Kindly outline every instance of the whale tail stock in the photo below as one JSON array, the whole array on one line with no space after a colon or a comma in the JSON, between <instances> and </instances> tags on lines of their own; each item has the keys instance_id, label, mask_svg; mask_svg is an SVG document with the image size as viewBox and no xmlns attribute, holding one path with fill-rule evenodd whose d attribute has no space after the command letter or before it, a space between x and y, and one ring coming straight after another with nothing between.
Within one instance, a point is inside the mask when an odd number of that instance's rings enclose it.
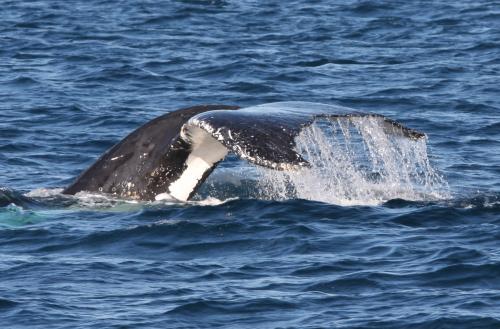
<instances>
[{"instance_id":1,"label":"whale tail stock","mask_svg":"<svg viewBox=\"0 0 500 329\"><path fill-rule=\"evenodd\" d=\"M193 116L207 111L218 110L235 110L240 107L225 105L204 105L185 108L167 113L148 122L132 132L122 140L107 151L94 163L79 176L73 183L63 190L63 194L75 194L80 191L84 191L108 193L124 197L146 200L154 200L157 191L168 186L161 186L162 181L155 181L161 171L164 182L168 182L169 178L182 169L189 154L189 148L178 141L180 131L182 126ZM154 184L159 185L153 189Z\"/></svg>"},{"instance_id":2,"label":"whale tail stock","mask_svg":"<svg viewBox=\"0 0 500 329\"><path fill-rule=\"evenodd\" d=\"M280 102L260 105L241 109L235 106L215 105L201 106L174 111L153 120L133 132L103 155L72 184L62 193L71 194L81 191L97 191L144 200L157 200L167 198L173 198L184 201L189 200L220 161L230 152L254 164L278 170L294 170L310 165L295 149L295 139L303 129L318 119L344 119L351 120L362 117L371 117L379 120L387 133L400 135L412 139L420 139L426 135L378 114L357 112L345 107L303 102Z\"/></svg>"}]
</instances>

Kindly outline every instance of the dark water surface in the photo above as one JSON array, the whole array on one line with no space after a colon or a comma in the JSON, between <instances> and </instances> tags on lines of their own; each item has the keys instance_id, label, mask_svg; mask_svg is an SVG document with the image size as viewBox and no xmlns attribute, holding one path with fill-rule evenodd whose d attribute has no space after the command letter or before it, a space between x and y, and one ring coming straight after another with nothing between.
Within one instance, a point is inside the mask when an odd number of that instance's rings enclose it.
<instances>
[{"instance_id":1,"label":"dark water surface","mask_svg":"<svg viewBox=\"0 0 500 329\"><path fill-rule=\"evenodd\" d=\"M177 1L86 1L2 1L0 14L0 206L0 328L500 328L500 2L484 1ZM431 161L449 182L452 198L439 201L391 200L378 206L341 206L305 200L269 201L241 198L217 205L215 201L186 204L137 204L85 195L75 199L58 195L56 189L67 185L102 153L138 125L175 108L206 103L247 105L290 100L338 104L387 115L427 134ZM229 169L236 164L230 159L222 166Z\"/></svg>"}]
</instances>

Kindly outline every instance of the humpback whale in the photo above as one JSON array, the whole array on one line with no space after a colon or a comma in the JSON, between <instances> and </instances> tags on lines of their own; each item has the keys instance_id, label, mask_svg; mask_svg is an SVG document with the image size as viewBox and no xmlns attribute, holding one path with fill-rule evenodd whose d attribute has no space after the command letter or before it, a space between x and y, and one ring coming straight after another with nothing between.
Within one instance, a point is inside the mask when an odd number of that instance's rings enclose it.
<instances>
[{"instance_id":1,"label":"humpback whale","mask_svg":"<svg viewBox=\"0 0 500 329\"><path fill-rule=\"evenodd\" d=\"M186 108L171 112L152 120L131 133L106 152L63 191L64 195L84 191L108 193L123 197L149 201L173 198L182 201L188 201L217 165L230 152L251 163L276 170L299 170L310 165L295 149L295 139L304 128L321 118L331 119L342 118L347 120L358 117L373 117L380 121L387 133L400 135L412 139L424 138L424 134L379 114L362 112L341 106L304 102L278 102L242 108L228 105L208 105Z\"/></svg>"}]
</instances>

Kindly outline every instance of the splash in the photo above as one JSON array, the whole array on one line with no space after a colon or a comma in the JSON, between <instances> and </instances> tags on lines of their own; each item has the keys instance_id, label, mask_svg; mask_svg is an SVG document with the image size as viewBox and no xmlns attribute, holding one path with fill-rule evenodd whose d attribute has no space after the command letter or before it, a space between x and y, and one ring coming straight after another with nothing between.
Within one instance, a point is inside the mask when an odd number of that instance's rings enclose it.
<instances>
[{"instance_id":1,"label":"splash","mask_svg":"<svg viewBox=\"0 0 500 329\"><path fill-rule=\"evenodd\" d=\"M419 200L437 200L449 198L449 188L444 178L434 170L430 163L427 153L426 139L412 140L386 130L381 119L374 117L358 117L346 119L323 119L304 129L296 140L297 150L312 166L293 172L281 172L265 169L259 169L261 192L263 198L282 200L292 198L298 198L342 205L374 205L398 198L414 201Z\"/></svg>"},{"instance_id":2,"label":"splash","mask_svg":"<svg viewBox=\"0 0 500 329\"><path fill-rule=\"evenodd\" d=\"M32 190L24 194L26 197L37 198L44 198L56 196L62 195L61 194L63 190L62 188L51 188L53 189L45 188L38 188L33 190Z\"/></svg>"}]
</instances>

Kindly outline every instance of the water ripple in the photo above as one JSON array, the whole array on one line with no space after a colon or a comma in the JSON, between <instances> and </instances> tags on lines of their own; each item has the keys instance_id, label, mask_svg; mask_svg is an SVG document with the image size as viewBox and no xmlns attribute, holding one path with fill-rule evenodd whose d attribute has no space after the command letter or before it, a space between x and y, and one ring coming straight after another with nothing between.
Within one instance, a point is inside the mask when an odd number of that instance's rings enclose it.
<instances>
[{"instance_id":1,"label":"water ripple","mask_svg":"<svg viewBox=\"0 0 500 329\"><path fill-rule=\"evenodd\" d=\"M373 0L339 2L294 0L290 2L222 1L187 0L169 2L124 0L117 3L95 0L83 2L2 1L0 65L0 256L0 321L3 327L148 328L180 327L381 328L500 328L499 308L500 170L499 130L500 14L495 2L385 2ZM222 163L214 177L224 177L224 170L232 170L237 179L211 183L241 198L216 205L202 200L215 190L207 187L193 204L138 203L88 195L66 197L59 194L85 167L136 127L173 109L204 103L224 103L245 106L287 99L338 104L386 115L428 134L429 159L451 185L449 199L412 201L394 197L375 206L342 206L304 200L254 200L248 191L256 186L234 158Z\"/></svg>"}]
</instances>

